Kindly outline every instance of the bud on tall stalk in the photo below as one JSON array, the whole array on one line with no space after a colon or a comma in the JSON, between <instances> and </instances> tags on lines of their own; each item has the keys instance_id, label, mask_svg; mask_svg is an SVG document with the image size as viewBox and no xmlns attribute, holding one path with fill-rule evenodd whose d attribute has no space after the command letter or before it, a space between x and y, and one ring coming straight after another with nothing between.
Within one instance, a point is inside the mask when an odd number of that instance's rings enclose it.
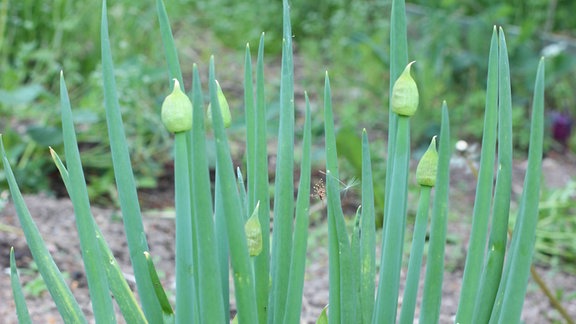
<instances>
[{"instance_id":1,"label":"bud on tall stalk","mask_svg":"<svg viewBox=\"0 0 576 324\"><path fill-rule=\"evenodd\" d=\"M221 113L223 122L225 128L228 128L231 124L231 115L228 102L217 80L216 82L217 88L218 101L220 108ZM209 104L206 114L207 114L207 123L212 126L212 121L211 104Z\"/></svg>"},{"instance_id":2,"label":"bud on tall stalk","mask_svg":"<svg viewBox=\"0 0 576 324\"><path fill-rule=\"evenodd\" d=\"M410 74L410 70L414 61L407 65L405 69L396 81L393 87L392 93L391 106L392 109L396 114L409 117L413 116L417 109L419 101L419 95L416 83Z\"/></svg>"},{"instance_id":3,"label":"bud on tall stalk","mask_svg":"<svg viewBox=\"0 0 576 324\"><path fill-rule=\"evenodd\" d=\"M172 93L167 96L164 100L161 111L161 119L167 130L173 133L184 132L190 130L192 127L192 121L193 107L191 102L187 95L181 90L178 80L174 78L174 87Z\"/></svg>"},{"instance_id":4,"label":"bud on tall stalk","mask_svg":"<svg viewBox=\"0 0 576 324\"><path fill-rule=\"evenodd\" d=\"M422 157L417 167L416 174L416 178L419 185L423 186L434 187L436 182L437 174L438 158L438 154L436 148L436 136L434 136L427 150Z\"/></svg>"}]
</instances>

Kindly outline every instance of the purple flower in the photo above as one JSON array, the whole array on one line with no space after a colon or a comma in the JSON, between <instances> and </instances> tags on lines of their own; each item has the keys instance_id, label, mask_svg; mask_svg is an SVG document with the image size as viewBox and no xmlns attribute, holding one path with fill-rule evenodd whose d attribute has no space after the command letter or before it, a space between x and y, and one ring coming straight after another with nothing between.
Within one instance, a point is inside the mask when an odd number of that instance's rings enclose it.
<instances>
[{"instance_id":1,"label":"purple flower","mask_svg":"<svg viewBox=\"0 0 576 324\"><path fill-rule=\"evenodd\" d=\"M552 112L551 116L552 120L551 126L552 136L555 140L565 146L566 146L570 137L572 130L573 120L571 116L568 112Z\"/></svg>"}]
</instances>

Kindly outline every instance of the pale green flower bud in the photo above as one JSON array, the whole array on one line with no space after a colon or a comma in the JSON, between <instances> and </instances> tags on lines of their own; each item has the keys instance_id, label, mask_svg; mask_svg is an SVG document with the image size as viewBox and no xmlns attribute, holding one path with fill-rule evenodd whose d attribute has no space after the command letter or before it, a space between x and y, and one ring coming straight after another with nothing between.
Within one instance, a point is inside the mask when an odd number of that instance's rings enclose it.
<instances>
[{"instance_id":1,"label":"pale green flower bud","mask_svg":"<svg viewBox=\"0 0 576 324\"><path fill-rule=\"evenodd\" d=\"M175 133L187 131L192 128L192 123L193 107L191 102L187 95L181 90L178 80L174 78L174 87L172 93L165 98L162 105L161 114L161 120L168 131Z\"/></svg>"},{"instance_id":2,"label":"pale green flower bud","mask_svg":"<svg viewBox=\"0 0 576 324\"><path fill-rule=\"evenodd\" d=\"M395 83L392 90L391 107L396 114L409 117L414 115L417 109L419 101L419 95L417 86L410 74L411 65L415 62L410 62Z\"/></svg>"},{"instance_id":3,"label":"pale green flower bud","mask_svg":"<svg viewBox=\"0 0 576 324\"><path fill-rule=\"evenodd\" d=\"M262 234L261 225L258 218L259 210L259 202L258 202L250 218L246 221L245 226L245 232L247 240L248 249L250 256L255 256L259 255L262 251Z\"/></svg>"},{"instance_id":4,"label":"pale green flower bud","mask_svg":"<svg viewBox=\"0 0 576 324\"><path fill-rule=\"evenodd\" d=\"M416 178L419 185L423 186L434 187L436 182L437 174L438 158L438 154L436 148L436 136L434 136L427 150L422 157L417 167L416 174Z\"/></svg>"},{"instance_id":5,"label":"pale green flower bud","mask_svg":"<svg viewBox=\"0 0 576 324\"><path fill-rule=\"evenodd\" d=\"M218 100L223 121L224 127L227 128L231 125L231 115L228 103L222 90L217 80L216 82L217 90ZM208 125L212 125L212 119L211 104L209 104L206 114L208 115L206 117Z\"/></svg>"}]
</instances>

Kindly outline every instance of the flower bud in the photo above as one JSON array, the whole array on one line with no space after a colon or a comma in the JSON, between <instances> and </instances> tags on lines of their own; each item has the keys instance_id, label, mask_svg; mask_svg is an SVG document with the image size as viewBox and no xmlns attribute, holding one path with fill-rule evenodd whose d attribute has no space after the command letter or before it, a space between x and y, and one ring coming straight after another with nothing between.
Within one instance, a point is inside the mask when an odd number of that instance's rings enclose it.
<instances>
[{"instance_id":1,"label":"flower bud","mask_svg":"<svg viewBox=\"0 0 576 324\"><path fill-rule=\"evenodd\" d=\"M436 148L436 136L434 136L427 150L422 157L417 167L416 174L416 178L419 185L424 186L434 187L436 182L437 174L438 158L438 154Z\"/></svg>"},{"instance_id":2,"label":"flower bud","mask_svg":"<svg viewBox=\"0 0 576 324\"><path fill-rule=\"evenodd\" d=\"M259 255L262 251L262 231L258 216L259 212L259 202L258 202L250 218L246 221L245 226L245 232L247 240L249 255L251 256L255 256Z\"/></svg>"},{"instance_id":3,"label":"flower bud","mask_svg":"<svg viewBox=\"0 0 576 324\"><path fill-rule=\"evenodd\" d=\"M415 62L410 62L395 83L392 90L391 107L396 114L410 117L416 112L419 100L419 95L417 86L410 74L411 65Z\"/></svg>"},{"instance_id":4,"label":"flower bud","mask_svg":"<svg viewBox=\"0 0 576 324\"><path fill-rule=\"evenodd\" d=\"M223 121L224 127L227 128L231 125L231 115L228 103L222 90L217 80L216 82L217 88L217 92L218 100ZM212 125L212 119L211 104L209 104L206 114L207 120L208 125Z\"/></svg>"},{"instance_id":5,"label":"flower bud","mask_svg":"<svg viewBox=\"0 0 576 324\"><path fill-rule=\"evenodd\" d=\"M191 102L187 95L181 90L178 80L174 78L174 87L172 93L165 98L162 105L161 114L161 120L168 131L175 133L187 131L192 128L192 123L193 107Z\"/></svg>"}]
</instances>

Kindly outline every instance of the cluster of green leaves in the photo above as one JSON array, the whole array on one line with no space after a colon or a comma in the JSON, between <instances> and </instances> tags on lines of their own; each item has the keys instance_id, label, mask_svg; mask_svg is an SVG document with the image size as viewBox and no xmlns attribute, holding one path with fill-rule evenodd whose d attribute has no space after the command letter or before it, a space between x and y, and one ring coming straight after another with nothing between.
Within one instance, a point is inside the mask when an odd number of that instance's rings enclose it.
<instances>
[{"instance_id":1,"label":"cluster of green leaves","mask_svg":"<svg viewBox=\"0 0 576 324\"><path fill-rule=\"evenodd\" d=\"M576 273L576 267L574 267L574 260L576 260L576 220L574 216L576 212L576 208L573 203L576 196L576 183L572 181L562 188L551 190L545 190L540 205L539 221L537 232L536 248L537 253L535 257L538 261L561 269L572 273Z\"/></svg>"},{"instance_id":2,"label":"cluster of green leaves","mask_svg":"<svg viewBox=\"0 0 576 324\"><path fill-rule=\"evenodd\" d=\"M198 66L193 65L191 98L194 105L191 129L175 129L174 151L176 230L176 313L172 308L160 283L148 250L116 84L109 36L106 1L102 4L101 41L105 111L114 172L130 254L142 307L138 305L113 255L91 215L89 198L68 90L62 72L60 76L61 120L66 166L53 149L51 155L73 203L82 254L96 322L115 323L111 293L127 322L178 323L228 323L230 314L229 278L232 273L238 323L293 323L298 321L301 311L309 218L311 158L311 114L307 95L298 194L294 197L295 137L294 64L289 2L284 0L279 122L273 204L273 231L270 237L271 201L269 188L263 60L264 42L261 36L255 73L252 67L251 51L246 47L244 82L244 100L246 124L247 177L234 171L216 75L214 58L210 58L208 82L210 109L205 123L204 99ZM362 204L356 213L352 233L347 228L341 202L337 143L330 81L326 72L324 85L325 193L327 212L330 293L327 313L323 312L320 319L331 323L395 323L397 315L404 237L406 231L411 147L411 117L418 106L418 90L410 74L404 1L393 1L391 9L390 48L391 80L396 80L390 91L388 155L382 249L377 292L375 299L376 255L374 194L370 153L367 132L362 134ZM457 322L470 322L472 318L497 323L517 323L520 318L534 246L541 177L544 101L544 64L541 60L537 73L533 103L528 164L523 193L510 247L506 249L512 166L512 108L507 50L503 32L494 28L490 49L482 155L470 249L467 259ZM422 323L437 323L440 316L447 225L451 143L448 106L443 102L438 157L434 140L415 173L421 190L405 294L400 319L403 324L413 321L429 212L431 208L430 238L420 318ZM84 323L86 319L51 257L25 204L1 140L0 152L17 213L32 254L65 322ZM157 0L156 5L170 79L185 85L167 13L162 0ZM11 256L11 278L19 319L30 322L12 251ZM210 189L206 133L209 124L212 130L216 155L216 177L214 194ZM433 207L429 206L431 186L436 186ZM263 247L256 253L247 236ZM499 166L493 186L495 163Z\"/></svg>"}]
</instances>

